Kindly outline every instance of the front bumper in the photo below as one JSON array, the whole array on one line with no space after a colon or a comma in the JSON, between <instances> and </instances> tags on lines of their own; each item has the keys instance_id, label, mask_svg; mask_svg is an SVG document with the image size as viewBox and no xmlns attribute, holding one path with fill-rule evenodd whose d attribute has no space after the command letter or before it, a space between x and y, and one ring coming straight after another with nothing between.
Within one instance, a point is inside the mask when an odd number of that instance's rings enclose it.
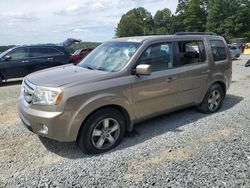
<instances>
[{"instance_id":1,"label":"front bumper","mask_svg":"<svg viewBox=\"0 0 250 188\"><path fill-rule=\"evenodd\" d=\"M18 103L18 110L19 116L25 126L31 131L41 136L45 137L64 142L68 142L75 141L77 136L77 135L72 134L71 128L72 116L70 117L67 112L52 112L42 111L35 109L34 109L29 105L20 97Z\"/></svg>"}]
</instances>

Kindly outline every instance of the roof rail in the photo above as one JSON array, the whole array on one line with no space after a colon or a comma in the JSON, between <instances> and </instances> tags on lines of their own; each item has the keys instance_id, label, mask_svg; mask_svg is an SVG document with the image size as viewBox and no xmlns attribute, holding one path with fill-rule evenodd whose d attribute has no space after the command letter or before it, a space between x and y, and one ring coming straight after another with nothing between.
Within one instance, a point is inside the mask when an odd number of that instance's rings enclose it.
<instances>
[{"instance_id":1,"label":"roof rail","mask_svg":"<svg viewBox=\"0 0 250 188\"><path fill-rule=\"evenodd\" d=\"M176 32L175 35L218 35L216 33L212 32Z\"/></svg>"}]
</instances>

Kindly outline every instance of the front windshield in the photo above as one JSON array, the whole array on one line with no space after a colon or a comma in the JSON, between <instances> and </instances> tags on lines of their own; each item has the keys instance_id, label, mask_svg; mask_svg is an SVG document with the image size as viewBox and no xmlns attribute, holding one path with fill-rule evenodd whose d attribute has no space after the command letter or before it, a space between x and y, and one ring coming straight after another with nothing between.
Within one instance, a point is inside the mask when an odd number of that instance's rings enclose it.
<instances>
[{"instance_id":1,"label":"front windshield","mask_svg":"<svg viewBox=\"0 0 250 188\"><path fill-rule=\"evenodd\" d=\"M95 70L100 70L104 71L115 72L119 71L127 64L130 59L134 54L141 44L142 43L130 42L105 42L88 55L84 60L83 59L79 65L79 66L90 69Z\"/></svg>"},{"instance_id":2,"label":"front windshield","mask_svg":"<svg viewBox=\"0 0 250 188\"><path fill-rule=\"evenodd\" d=\"M12 48L5 51L0 54L0 60L2 58L12 50L12 49Z\"/></svg>"}]
</instances>

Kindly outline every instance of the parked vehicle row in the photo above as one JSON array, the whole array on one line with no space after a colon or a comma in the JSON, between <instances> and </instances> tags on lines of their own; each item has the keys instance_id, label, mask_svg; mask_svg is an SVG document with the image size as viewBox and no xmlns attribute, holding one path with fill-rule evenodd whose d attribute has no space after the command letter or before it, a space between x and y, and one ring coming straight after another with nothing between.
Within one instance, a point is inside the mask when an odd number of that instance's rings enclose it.
<instances>
[{"instance_id":1,"label":"parked vehicle row","mask_svg":"<svg viewBox=\"0 0 250 188\"><path fill-rule=\"evenodd\" d=\"M233 60L239 58L241 54L241 50L238 46L229 44L228 46L231 54L231 56Z\"/></svg>"},{"instance_id":2,"label":"parked vehicle row","mask_svg":"<svg viewBox=\"0 0 250 188\"><path fill-rule=\"evenodd\" d=\"M72 63L73 61L70 54L64 47L55 45L33 45L31 46L20 46L12 48L0 54L0 84L4 80L15 78L23 77L33 72L52 67Z\"/></svg>"},{"instance_id":3,"label":"parked vehicle row","mask_svg":"<svg viewBox=\"0 0 250 188\"><path fill-rule=\"evenodd\" d=\"M37 45L17 46L10 49L0 54L0 85L4 79L5 80L14 78L18 78L23 77L33 72L52 67L73 63L79 63L93 48L84 49L80 49L80 54L70 54L65 48L75 43L81 42L79 40L70 38L60 44L45 44Z\"/></svg>"},{"instance_id":4,"label":"parked vehicle row","mask_svg":"<svg viewBox=\"0 0 250 188\"><path fill-rule=\"evenodd\" d=\"M197 106L199 110L205 113L212 113L219 110L230 85L232 74L232 62L229 49L224 38L213 34L209 35L195 34L186 35L182 33L181 35L165 36L152 36L121 38L105 42L95 49L78 65L70 65L48 69L28 75L23 82L18 104L19 115L25 126L30 130L39 135L61 141L76 141L85 153L99 153L107 151L117 146L122 140L125 131L131 131L136 123L149 118L190 106Z\"/></svg>"}]
</instances>

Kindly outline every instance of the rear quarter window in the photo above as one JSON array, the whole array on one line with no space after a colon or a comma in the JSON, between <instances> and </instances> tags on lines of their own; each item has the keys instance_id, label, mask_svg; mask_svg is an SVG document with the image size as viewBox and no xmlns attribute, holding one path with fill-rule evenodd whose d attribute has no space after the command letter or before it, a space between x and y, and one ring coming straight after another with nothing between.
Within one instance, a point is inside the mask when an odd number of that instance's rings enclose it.
<instances>
[{"instance_id":1,"label":"rear quarter window","mask_svg":"<svg viewBox=\"0 0 250 188\"><path fill-rule=\"evenodd\" d=\"M212 52L214 59L214 61L218 61L225 60L227 59L227 55L225 45L223 41L219 40L210 40L210 44L211 46Z\"/></svg>"}]
</instances>

